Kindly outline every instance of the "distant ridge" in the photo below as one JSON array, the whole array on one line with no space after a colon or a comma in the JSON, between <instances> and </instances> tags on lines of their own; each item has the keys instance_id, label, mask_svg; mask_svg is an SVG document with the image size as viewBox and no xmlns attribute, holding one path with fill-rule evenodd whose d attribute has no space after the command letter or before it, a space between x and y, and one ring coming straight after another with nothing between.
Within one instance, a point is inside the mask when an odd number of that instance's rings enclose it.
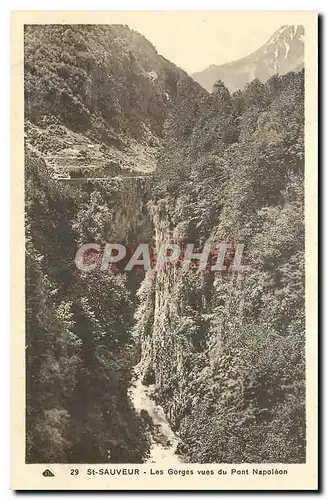
<instances>
[{"instance_id":1,"label":"distant ridge","mask_svg":"<svg viewBox=\"0 0 328 500\"><path fill-rule=\"evenodd\" d=\"M275 74L283 75L291 71L299 71L303 69L304 65L304 27L300 25L298 26L291 26L285 25L278 29L270 38L267 43L257 50L244 58L222 65L212 65L203 71L195 73L191 76L202 86L211 93L214 83L221 79L231 92L244 88L245 84L258 77L263 83Z\"/></svg>"}]
</instances>

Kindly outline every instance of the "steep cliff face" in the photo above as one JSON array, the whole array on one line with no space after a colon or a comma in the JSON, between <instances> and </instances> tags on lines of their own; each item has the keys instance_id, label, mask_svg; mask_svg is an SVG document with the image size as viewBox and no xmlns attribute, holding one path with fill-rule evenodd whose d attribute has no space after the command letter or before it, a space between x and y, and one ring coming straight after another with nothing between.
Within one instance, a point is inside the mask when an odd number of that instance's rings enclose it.
<instances>
[{"instance_id":1,"label":"steep cliff face","mask_svg":"<svg viewBox=\"0 0 328 500\"><path fill-rule=\"evenodd\" d=\"M146 192L143 179L125 177L123 170L142 170L145 175L154 168L161 145L165 119L179 99L180 89L186 87L191 95L205 92L181 70L158 55L154 47L143 37L124 26L36 25L25 28L25 145L26 271L26 320L27 434L26 459L28 463L62 462L105 463L142 462L147 454L148 444L143 422L133 409L127 393L135 357L131 334L133 323L134 295L141 278L131 272L129 276L101 273L79 273L73 263L79 245L107 240L133 244L142 239L146 241L152 237L152 225L145 208ZM59 182L55 174L60 163L72 164L74 160L85 166L96 163L102 179L77 182ZM98 146L80 157L74 154L75 145Z\"/></svg>"},{"instance_id":2,"label":"steep cliff face","mask_svg":"<svg viewBox=\"0 0 328 500\"><path fill-rule=\"evenodd\" d=\"M204 87L207 91L211 92L216 81L221 79L231 92L245 88L245 84L256 78L263 82L267 81L274 74L282 75L292 71L300 71L304 66L304 30L303 26L283 26L273 34L266 44L253 53L242 59L218 66L213 64L205 70L192 75L195 81Z\"/></svg>"},{"instance_id":3,"label":"steep cliff face","mask_svg":"<svg viewBox=\"0 0 328 500\"><path fill-rule=\"evenodd\" d=\"M131 335L135 299L134 294L140 283L140 277L132 273L128 276L100 272L79 273L74 263L75 254L81 244L109 239L127 243L135 240L137 233L147 239L152 235L152 225L144 210L142 184L134 180L84 185L79 188L59 185L52 179L50 168L42 160L27 149L25 155L26 260L26 422L27 428L26 463L141 463L147 454L148 444L142 420L135 414L128 396L132 367L136 361Z\"/></svg>"},{"instance_id":4,"label":"steep cliff face","mask_svg":"<svg viewBox=\"0 0 328 500\"><path fill-rule=\"evenodd\" d=\"M233 97L221 81L217 83L211 96L182 71L158 55L153 46L140 35L123 26L27 26L25 35L26 149L26 269L27 462L141 462L146 459L149 446L144 422L133 410L128 391L135 356L134 341L141 348L144 383L155 383L157 396L173 426L185 443L183 452L192 462L283 462L304 461L304 358L303 225L303 114L304 94L302 73L271 78L265 85L256 79ZM130 243L153 240L157 247L165 240L201 245L213 241L237 241L246 244L252 263L252 272L245 276L229 271L217 276L171 266L146 276L137 292L138 306L134 323L135 293L142 279L136 275L77 273L73 261L78 245L104 239ZM98 143L104 165L113 163L136 170L156 170L150 179L112 179L112 171L104 172L105 179L78 184L59 184L53 177L52 158L74 143Z\"/></svg>"},{"instance_id":5,"label":"steep cliff face","mask_svg":"<svg viewBox=\"0 0 328 500\"><path fill-rule=\"evenodd\" d=\"M245 244L251 261L251 272L244 274L230 271L208 275L196 270L183 270L178 266L169 266L147 276L138 292L140 304L137 314L136 332L140 335L143 352L144 381L155 380L158 399L165 409L174 429L185 442L185 451L192 462L301 462L305 460L304 366L304 310L303 269L304 248L303 207L303 172L304 162L303 139L303 74L289 74L284 77L271 79L264 85L255 81L245 91L234 97L222 86L200 103L178 108L174 120L184 119L192 127L185 132L171 127L164 156L156 174L156 197L150 205L158 246L162 241L189 242L198 245L217 240L221 242L237 241Z\"/></svg>"},{"instance_id":6,"label":"steep cliff face","mask_svg":"<svg viewBox=\"0 0 328 500\"><path fill-rule=\"evenodd\" d=\"M43 152L59 152L74 143L96 143L100 145L104 161L115 161L123 166L144 170L152 170L155 166L158 149L161 143L165 118L177 101L179 86L186 85L191 94L205 93L185 72L159 55L153 45L141 35L125 26L117 25L27 25L25 29L25 115L28 141Z\"/></svg>"}]
</instances>

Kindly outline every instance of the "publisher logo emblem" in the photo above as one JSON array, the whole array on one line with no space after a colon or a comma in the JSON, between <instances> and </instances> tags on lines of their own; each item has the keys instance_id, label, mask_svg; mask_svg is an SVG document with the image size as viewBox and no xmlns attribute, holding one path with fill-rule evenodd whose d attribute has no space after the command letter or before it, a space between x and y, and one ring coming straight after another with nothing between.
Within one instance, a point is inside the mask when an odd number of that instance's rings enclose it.
<instances>
[{"instance_id":1,"label":"publisher logo emblem","mask_svg":"<svg viewBox=\"0 0 328 500\"><path fill-rule=\"evenodd\" d=\"M42 473L44 477L54 477L54 474L48 469L47 469Z\"/></svg>"}]
</instances>

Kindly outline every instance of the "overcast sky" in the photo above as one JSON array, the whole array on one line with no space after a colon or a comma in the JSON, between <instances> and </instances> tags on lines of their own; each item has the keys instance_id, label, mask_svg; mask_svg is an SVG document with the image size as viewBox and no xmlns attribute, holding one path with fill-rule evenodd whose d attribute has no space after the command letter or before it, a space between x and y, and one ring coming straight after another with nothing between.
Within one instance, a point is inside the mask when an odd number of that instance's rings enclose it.
<instances>
[{"instance_id":1,"label":"overcast sky","mask_svg":"<svg viewBox=\"0 0 328 500\"><path fill-rule=\"evenodd\" d=\"M141 33L154 45L159 53L185 70L190 73L202 70L212 64L221 64L241 58L251 53L265 43L276 30L283 24L289 24L288 13L266 12L220 12L164 11L142 12L118 12L114 13L115 22L120 22Z\"/></svg>"}]
</instances>

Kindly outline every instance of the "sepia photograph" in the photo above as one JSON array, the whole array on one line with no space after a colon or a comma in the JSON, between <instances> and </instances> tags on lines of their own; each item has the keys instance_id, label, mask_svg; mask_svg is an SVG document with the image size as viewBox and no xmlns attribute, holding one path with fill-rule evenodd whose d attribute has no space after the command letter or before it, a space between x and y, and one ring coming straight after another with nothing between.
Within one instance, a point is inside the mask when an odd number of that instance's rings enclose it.
<instances>
[{"instance_id":1,"label":"sepia photograph","mask_svg":"<svg viewBox=\"0 0 328 500\"><path fill-rule=\"evenodd\" d=\"M220 489L220 480L231 481L230 489L247 489L247 481L261 481L255 488L266 488L263 476L283 490L296 466L303 467L312 489L316 489L316 320L316 278L315 271L316 233L308 234L315 225L316 187L316 14L312 12L166 12L115 12L88 14L81 18L20 13L17 68L17 110L17 159L15 166L17 206L21 263L17 330L12 330L20 357L16 367L24 384L19 386L20 416L12 432L19 434L21 465L37 471L41 489L50 488L61 470L66 470L67 481L92 480L122 480L121 489L129 489L128 481L150 482L158 479L161 488L179 488L187 478L200 481L199 489Z\"/></svg>"}]
</instances>

